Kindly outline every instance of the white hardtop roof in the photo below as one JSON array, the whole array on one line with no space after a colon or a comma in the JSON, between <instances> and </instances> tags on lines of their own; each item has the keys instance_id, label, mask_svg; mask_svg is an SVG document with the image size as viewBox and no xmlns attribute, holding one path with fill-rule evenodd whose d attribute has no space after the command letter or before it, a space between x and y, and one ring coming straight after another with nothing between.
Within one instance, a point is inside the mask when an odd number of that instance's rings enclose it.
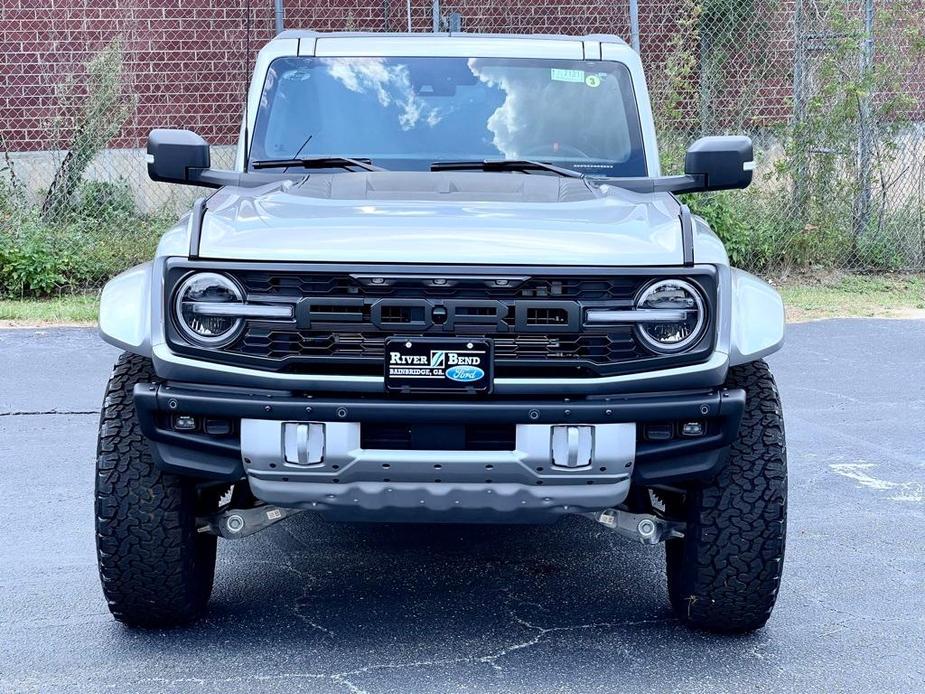
<instances>
[{"instance_id":1,"label":"white hardtop roof","mask_svg":"<svg viewBox=\"0 0 925 694\"><path fill-rule=\"evenodd\" d=\"M357 39L376 38L405 39L425 39L434 37L453 38L505 39L582 41L591 40L612 43L626 43L623 39L615 35L599 34L592 34L581 36L554 34L516 34L455 32L451 33L411 32L321 32L302 29L288 29L279 34L274 38L350 38Z\"/></svg>"},{"instance_id":2,"label":"white hardtop roof","mask_svg":"<svg viewBox=\"0 0 925 694\"><path fill-rule=\"evenodd\" d=\"M631 50L621 38L611 35L570 36L537 34L500 34L454 33L316 32L308 30L285 30L268 44L298 42L298 54L322 56L406 56L523 57L578 59L619 59L618 54Z\"/></svg>"}]
</instances>

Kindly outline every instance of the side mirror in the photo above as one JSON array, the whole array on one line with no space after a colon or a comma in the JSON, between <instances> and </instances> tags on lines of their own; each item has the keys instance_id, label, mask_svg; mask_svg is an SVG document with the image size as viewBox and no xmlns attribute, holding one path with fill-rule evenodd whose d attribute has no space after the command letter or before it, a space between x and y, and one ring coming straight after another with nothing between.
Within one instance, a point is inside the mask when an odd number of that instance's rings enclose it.
<instances>
[{"instance_id":1,"label":"side mirror","mask_svg":"<svg viewBox=\"0 0 925 694\"><path fill-rule=\"evenodd\" d=\"M202 171L210 169L210 146L204 139L192 131L176 129L155 129L150 132L147 142L147 168L149 177L155 181L171 183L196 184L198 176Z\"/></svg>"},{"instance_id":2,"label":"side mirror","mask_svg":"<svg viewBox=\"0 0 925 694\"><path fill-rule=\"evenodd\" d=\"M606 183L635 192L644 193L656 193L667 192L675 194L746 188L751 183L754 166L752 141L746 136L712 136L702 138L693 143L687 151L685 158L685 173L681 175L652 177L608 178Z\"/></svg>"},{"instance_id":3,"label":"side mirror","mask_svg":"<svg viewBox=\"0 0 925 694\"><path fill-rule=\"evenodd\" d=\"M252 174L242 174L238 172L211 168L209 144L201 137L192 131L179 129L155 129L150 132L147 143L147 153L146 158L149 177L155 181L218 188L230 185L252 187L267 183L277 178Z\"/></svg>"},{"instance_id":4,"label":"side mirror","mask_svg":"<svg viewBox=\"0 0 925 694\"><path fill-rule=\"evenodd\" d=\"M710 191L745 188L751 183L754 166L753 147L750 138L743 136L712 136L699 139L690 146L685 157L685 175L703 184L685 192Z\"/></svg>"}]
</instances>

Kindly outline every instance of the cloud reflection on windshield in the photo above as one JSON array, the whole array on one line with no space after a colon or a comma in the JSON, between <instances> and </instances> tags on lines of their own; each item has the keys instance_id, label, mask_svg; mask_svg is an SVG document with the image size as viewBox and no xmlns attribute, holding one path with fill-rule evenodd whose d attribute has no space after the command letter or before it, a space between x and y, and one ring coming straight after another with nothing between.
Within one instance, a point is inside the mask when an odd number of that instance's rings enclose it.
<instances>
[{"instance_id":1,"label":"cloud reflection on windshield","mask_svg":"<svg viewBox=\"0 0 925 694\"><path fill-rule=\"evenodd\" d=\"M550 70L530 68L525 69L472 57L467 66L482 83L505 92L505 100L488 119L486 127L493 135L493 145L507 158L523 158L558 155L568 157L588 152L617 161L626 160L631 146L628 137L618 137L627 130L620 91L615 85L606 83L612 78L599 79L591 86L583 83L576 99L565 102L570 84L552 79Z\"/></svg>"},{"instance_id":2,"label":"cloud reflection on windshield","mask_svg":"<svg viewBox=\"0 0 925 694\"><path fill-rule=\"evenodd\" d=\"M399 123L401 128L406 131L413 128L422 120L431 127L437 125L441 119L438 109L427 106L415 93L407 65L397 63L388 65L385 58L345 58L330 58L325 61L329 75L339 81L348 89L357 93L374 92L381 106L386 107L395 104L399 110Z\"/></svg>"}]
</instances>

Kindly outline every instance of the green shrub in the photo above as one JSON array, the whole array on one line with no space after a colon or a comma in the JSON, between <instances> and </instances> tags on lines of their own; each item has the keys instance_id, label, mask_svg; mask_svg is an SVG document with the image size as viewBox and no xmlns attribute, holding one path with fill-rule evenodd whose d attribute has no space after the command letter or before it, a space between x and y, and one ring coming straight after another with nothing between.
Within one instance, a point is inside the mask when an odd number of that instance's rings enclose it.
<instances>
[{"instance_id":1,"label":"green shrub","mask_svg":"<svg viewBox=\"0 0 925 694\"><path fill-rule=\"evenodd\" d=\"M85 171L96 156L119 131L134 111L137 101L137 96L128 93L123 74L123 47L119 38L113 40L88 62L80 84L75 81L61 84L63 103L72 107L64 113L74 112L71 117L62 116L54 125L70 133L67 150L51 182L42 206L42 219L52 223L70 212L81 187Z\"/></svg>"},{"instance_id":2,"label":"green shrub","mask_svg":"<svg viewBox=\"0 0 925 694\"><path fill-rule=\"evenodd\" d=\"M925 236L919 244L908 232L915 220L925 218L925 211L915 204L884 214L885 223L877 224L878 214L859 237L855 237L852 222L853 212L850 199L830 198L824 203L812 201L808 219L802 222L795 217L788 191L770 191L755 187L745 190L683 196L692 211L705 219L724 243L732 265L760 274L769 275L813 269L843 269L865 271L896 270L925 261Z\"/></svg>"},{"instance_id":3,"label":"green shrub","mask_svg":"<svg viewBox=\"0 0 925 694\"><path fill-rule=\"evenodd\" d=\"M0 223L5 223L8 218L25 207L26 198L24 185L17 175L2 133L0 133Z\"/></svg>"},{"instance_id":4,"label":"green shrub","mask_svg":"<svg viewBox=\"0 0 925 694\"><path fill-rule=\"evenodd\" d=\"M82 182L78 190L73 212L76 217L88 219L111 218L115 217L130 218L138 215L132 191L128 183L122 179L116 182L91 180Z\"/></svg>"},{"instance_id":5,"label":"green shrub","mask_svg":"<svg viewBox=\"0 0 925 694\"><path fill-rule=\"evenodd\" d=\"M98 218L83 216L55 225L42 223L39 211L34 208L23 213L7 217L0 228L0 296L42 296L83 291L97 288L122 270L151 258L160 235L168 224L166 219L123 212L119 214L104 214Z\"/></svg>"},{"instance_id":6,"label":"green shrub","mask_svg":"<svg viewBox=\"0 0 925 694\"><path fill-rule=\"evenodd\" d=\"M753 238L745 219L736 208L733 200L726 194L720 193L714 195L694 194L686 196L686 202L693 213L704 217L723 242L732 263L739 266L748 263L752 255Z\"/></svg>"},{"instance_id":7,"label":"green shrub","mask_svg":"<svg viewBox=\"0 0 925 694\"><path fill-rule=\"evenodd\" d=\"M785 259L787 241L793 234L792 224L780 215L772 212L774 208L768 201L737 191L706 194L692 194L684 197L693 212L703 217L723 242L732 264L741 268L758 272L763 272L774 267Z\"/></svg>"},{"instance_id":8,"label":"green shrub","mask_svg":"<svg viewBox=\"0 0 925 694\"><path fill-rule=\"evenodd\" d=\"M127 93L122 74L122 45L116 39L88 63L84 82L62 84L64 103L75 106L54 122L54 126L70 134L68 150L55 174L40 206L28 203L24 187L15 172L4 142L0 141L0 296L42 296L97 288L112 276L128 267L151 257L161 232L167 225L165 220L137 212L131 187L124 181L87 181L83 177L91 162L124 124L134 109L135 97Z\"/></svg>"},{"instance_id":9,"label":"green shrub","mask_svg":"<svg viewBox=\"0 0 925 694\"><path fill-rule=\"evenodd\" d=\"M65 281L64 266L66 261L57 254L49 237L40 231L40 225L27 221L18 230L0 235L0 285L7 293L44 295L52 292Z\"/></svg>"}]
</instances>

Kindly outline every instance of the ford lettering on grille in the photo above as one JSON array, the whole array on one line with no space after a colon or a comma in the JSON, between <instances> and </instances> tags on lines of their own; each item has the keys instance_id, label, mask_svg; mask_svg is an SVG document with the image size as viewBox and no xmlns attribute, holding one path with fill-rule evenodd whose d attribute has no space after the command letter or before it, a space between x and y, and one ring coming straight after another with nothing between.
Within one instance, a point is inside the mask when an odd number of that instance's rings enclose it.
<instances>
[{"instance_id":1,"label":"ford lettering on grille","mask_svg":"<svg viewBox=\"0 0 925 694\"><path fill-rule=\"evenodd\" d=\"M307 329L348 324L367 323L382 331L404 330L425 332L452 333L466 328L498 333L511 332L527 333L580 332L581 308L579 302L563 300L508 300L397 298L369 299L357 297L306 297L297 304L296 317L298 328Z\"/></svg>"}]
</instances>

